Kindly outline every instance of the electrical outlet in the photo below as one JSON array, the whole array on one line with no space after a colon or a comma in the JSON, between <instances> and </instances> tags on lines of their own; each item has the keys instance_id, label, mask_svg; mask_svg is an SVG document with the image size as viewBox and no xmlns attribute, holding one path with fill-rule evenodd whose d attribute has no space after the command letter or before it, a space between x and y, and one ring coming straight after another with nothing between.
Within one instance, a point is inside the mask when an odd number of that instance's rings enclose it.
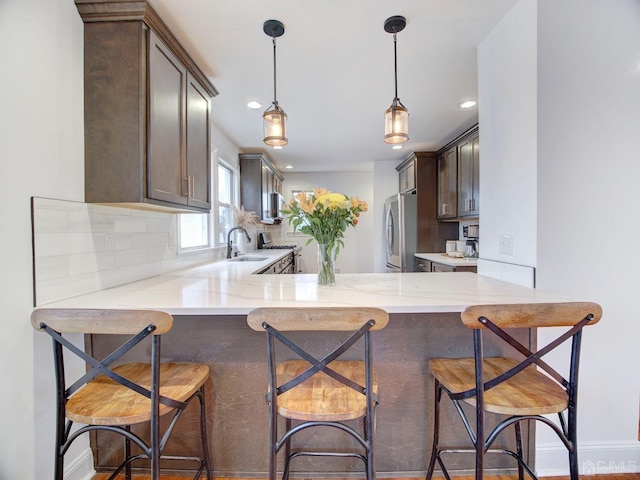
<instances>
[{"instance_id":1,"label":"electrical outlet","mask_svg":"<svg viewBox=\"0 0 640 480\"><path fill-rule=\"evenodd\" d=\"M500 253L504 255L508 255L513 256L513 237L510 235L501 234L499 242L499 249Z\"/></svg>"},{"instance_id":2,"label":"electrical outlet","mask_svg":"<svg viewBox=\"0 0 640 480\"><path fill-rule=\"evenodd\" d=\"M105 235L105 246L106 254L110 255L114 253L115 249L115 240L114 235L110 234L106 234L108 235Z\"/></svg>"}]
</instances>

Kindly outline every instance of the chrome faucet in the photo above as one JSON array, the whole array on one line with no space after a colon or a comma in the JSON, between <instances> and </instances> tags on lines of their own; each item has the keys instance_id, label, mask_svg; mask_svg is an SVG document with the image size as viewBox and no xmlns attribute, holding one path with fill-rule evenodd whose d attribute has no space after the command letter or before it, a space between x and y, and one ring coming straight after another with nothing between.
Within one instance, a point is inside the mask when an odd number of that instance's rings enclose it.
<instances>
[{"instance_id":1,"label":"chrome faucet","mask_svg":"<svg viewBox=\"0 0 640 480\"><path fill-rule=\"evenodd\" d=\"M226 258L230 260L232 252L232 248L231 233L235 230L239 230L243 231L246 237L247 243L251 242L251 238L246 230L242 227L237 226L239 227L234 227L229 230L227 238L227 247Z\"/></svg>"}]
</instances>

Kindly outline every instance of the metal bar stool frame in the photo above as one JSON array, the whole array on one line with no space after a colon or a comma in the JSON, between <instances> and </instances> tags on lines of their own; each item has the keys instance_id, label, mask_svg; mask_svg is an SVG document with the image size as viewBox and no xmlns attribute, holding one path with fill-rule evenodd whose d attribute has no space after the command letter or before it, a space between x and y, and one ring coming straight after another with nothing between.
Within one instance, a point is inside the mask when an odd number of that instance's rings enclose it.
<instances>
[{"instance_id":1,"label":"metal bar stool frame","mask_svg":"<svg viewBox=\"0 0 640 480\"><path fill-rule=\"evenodd\" d=\"M184 400L180 401L160 395L161 351L161 335L171 328L173 320L167 313L152 311L110 311L86 309L69 310L39 309L32 314L32 327L50 335L53 343L56 390L56 434L54 480L63 480L64 470L64 457L73 442L84 433L101 430L116 433L124 438L124 460L108 478L113 480L124 470L126 480L132 480L132 462L141 459L150 459L151 480L160 480L160 460L194 461L200 463L193 479L199 478L205 472L207 480L213 480L208 444L204 384L200 385L194 393ZM130 429L132 424L120 425L86 424L71 432L75 422L67 418L66 405L71 396L100 375L103 375L123 386L149 399L151 403L150 426L150 437L148 442ZM150 323L144 326L104 359L98 360L63 337L64 332L88 334L95 333L115 333L110 325L105 328L105 322L125 322L128 315L141 315L152 319L157 315L170 317L168 328L162 325L160 332L156 324ZM189 404L197 398L199 403L200 431L203 453L202 457L171 455L163 455L162 452L176 424ZM151 373L150 389L126 378L114 371L112 365L151 335L150 369ZM69 386L65 373L65 349L84 361L88 367L87 372ZM174 414L160 437L160 404L171 408ZM69 313L80 319L89 319L93 326L85 329L69 326ZM141 454L132 455L131 449L132 443L142 450Z\"/></svg>"},{"instance_id":2,"label":"metal bar stool frame","mask_svg":"<svg viewBox=\"0 0 640 480\"><path fill-rule=\"evenodd\" d=\"M291 470L290 466L293 459L300 456L335 457L352 457L360 459L364 463L367 480L375 480L374 447L375 414L379 399L374 387L372 351L370 334L372 329L385 328L389 315L378 309L367 309L383 313L386 318L382 322L378 319L378 326L373 318L367 320L332 351L319 358L310 354L266 321L259 322L266 333L269 380L269 390L265 397L270 409L269 422L269 480L275 480L277 475L277 462L278 454L284 446L285 454L284 467L282 479L288 480ZM322 372L364 396L366 400L366 410L362 420L362 433L341 421L315 420L295 421L285 416L285 432L280 436L278 429L278 397L298 386L318 372ZM291 444L294 436L302 431L319 426L341 430L354 439L362 448L362 453L355 451L348 452L293 450ZM363 339L365 378L365 385L360 385L331 368L330 363L337 359L357 343L361 339ZM308 368L284 383L278 384L276 352L276 341L310 364ZM256 309L249 316L256 315L271 309ZM308 310L323 311L322 307ZM324 309L326 310L341 311L346 309ZM332 330L329 328L318 328L317 330ZM293 331L300 331L293 328L287 329ZM303 330L315 330L311 327ZM305 309L298 309L301 313Z\"/></svg>"},{"instance_id":3,"label":"metal bar stool frame","mask_svg":"<svg viewBox=\"0 0 640 480\"><path fill-rule=\"evenodd\" d=\"M482 480L484 475L485 455L489 453L503 453L516 459L519 480L523 480L525 470L534 480L538 478L524 459L520 421L538 421L550 427L560 439L569 453L570 480L579 480L577 449L577 392L582 333L584 327L598 322L603 314L600 306L593 303L572 303L564 305L576 311L590 312L572 322L547 322L541 326L571 326L568 330L544 347L534 352L522 344L489 318L491 315L475 315L488 306L471 306L462 314L467 327L473 328L473 340L474 348L473 367L474 387L461 391L453 391L444 385L434 376L435 387L434 404L434 426L431 456L426 475L426 480L432 480L436 460L446 479L451 479L441 455L447 453L475 453L475 480ZM485 395L487 391L508 381L532 365L536 367L563 388L566 393L566 408L555 412L558 416L558 424L539 414L512 414L500 421L487 435L485 431ZM483 332L486 328L522 355L524 359L489 380L485 380L482 366L489 357L484 357ZM473 445L473 449L440 447L439 443L440 421L440 403L443 391L448 395L460 417ZM571 345L568 380L541 358L570 339ZM498 435L511 425L514 425L516 446L516 451L505 448L491 448ZM524 307L525 315L534 317L536 312L548 309L550 304L531 304L527 305L489 306L488 312L495 312L497 308L517 308ZM469 419L462 407L462 402L475 398L475 419ZM521 326L530 328L537 325L524 322ZM470 325L471 315L475 316L476 325ZM442 359L443 362L450 362L458 359Z\"/></svg>"}]
</instances>

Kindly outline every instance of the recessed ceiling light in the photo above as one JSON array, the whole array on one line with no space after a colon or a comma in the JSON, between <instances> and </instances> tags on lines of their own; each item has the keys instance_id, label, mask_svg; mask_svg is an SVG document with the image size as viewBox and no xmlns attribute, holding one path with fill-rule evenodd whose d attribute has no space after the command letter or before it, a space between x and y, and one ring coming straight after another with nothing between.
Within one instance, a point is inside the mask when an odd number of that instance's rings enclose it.
<instances>
[{"instance_id":1,"label":"recessed ceiling light","mask_svg":"<svg viewBox=\"0 0 640 480\"><path fill-rule=\"evenodd\" d=\"M251 109L260 109L262 106L259 102L255 101L250 101L247 103L247 107Z\"/></svg>"},{"instance_id":2,"label":"recessed ceiling light","mask_svg":"<svg viewBox=\"0 0 640 480\"><path fill-rule=\"evenodd\" d=\"M477 102L472 100L468 100L468 101L463 102L458 106L462 109L467 109L471 108L475 106Z\"/></svg>"},{"instance_id":3,"label":"recessed ceiling light","mask_svg":"<svg viewBox=\"0 0 640 480\"><path fill-rule=\"evenodd\" d=\"M405 146L403 145L395 145L391 148L394 149L398 150L403 148Z\"/></svg>"},{"instance_id":4,"label":"recessed ceiling light","mask_svg":"<svg viewBox=\"0 0 640 480\"><path fill-rule=\"evenodd\" d=\"M277 146L273 146L273 149L279 149L277 150L282 149L283 149L283 146L279 145L275 145Z\"/></svg>"},{"instance_id":5,"label":"recessed ceiling light","mask_svg":"<svg viewBox=\"0 0 640 480\"><path fill-rule=\"evenodd\" d=\"M286 164L285 169L293 169L293 166L291 165L287 165Z\"/></svg>"}]
</instances>

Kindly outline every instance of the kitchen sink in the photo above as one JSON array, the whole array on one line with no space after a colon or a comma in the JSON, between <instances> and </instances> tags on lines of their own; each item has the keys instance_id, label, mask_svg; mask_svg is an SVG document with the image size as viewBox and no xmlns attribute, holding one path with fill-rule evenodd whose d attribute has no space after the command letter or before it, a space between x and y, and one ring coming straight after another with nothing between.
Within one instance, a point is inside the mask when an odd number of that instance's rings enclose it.
<instances>
[{"instance_id":1,"label":"kitchen sink","mask_svg":"<svg viewBox=\"0 0 640 480\"><path fill-rule=\"evenodd\" d=\"M232 259L229 261L240 262L256 262L263 261L268 259L268 257L248 256L240 256Z\"/></svg>"}]
</instances>

